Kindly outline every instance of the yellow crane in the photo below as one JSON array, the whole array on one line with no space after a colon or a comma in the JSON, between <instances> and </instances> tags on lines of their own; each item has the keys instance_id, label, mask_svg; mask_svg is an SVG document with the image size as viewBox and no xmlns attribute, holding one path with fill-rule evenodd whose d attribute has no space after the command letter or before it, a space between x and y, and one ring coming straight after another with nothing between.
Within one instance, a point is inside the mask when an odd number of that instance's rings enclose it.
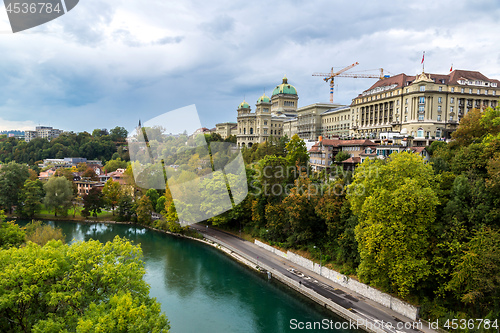
<instances>
[{"instance_id":1,"label":"yellow crane","mask_svg":"<svg viewBox=\"0 0 500 333\"><path fill-rule=\"evenodd\" d=\"M382 79L390 77L389 75L384 75L383 69L380 67L380 74L368 74L350 73L342 74L360 63L356 62L344 68L339 71L334 72L333 66L330 73L313 73L312 76L319 76L323 77L325 82L330 81L330 103L334 104L333 103L334 85L334 78L337 77L363 78L377 78Z\"/></svg>"}]
</instances>

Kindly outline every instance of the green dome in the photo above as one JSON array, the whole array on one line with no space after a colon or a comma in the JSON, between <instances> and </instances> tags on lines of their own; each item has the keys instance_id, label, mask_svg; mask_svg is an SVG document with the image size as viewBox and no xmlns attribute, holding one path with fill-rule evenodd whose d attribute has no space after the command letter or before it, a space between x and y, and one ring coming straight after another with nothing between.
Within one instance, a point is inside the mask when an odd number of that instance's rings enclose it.
<instances>
[{"instance_id":1,"label":"green dome","mask_svg":"<svg viewBox=\"0 0 500 333\"><path fill-rule=\"evenodd\" d=\"M238 109L243 108L247 109L251 107L250 106L246 101L244 101L239 105Z\"/></svg>"},{"instance_id":2,"label":"green dome","mask_svg":"<svg viewBox=\"0 0 500 333\"><path fill-rule=\"evenodd\" d=\"M258 99L257 103L270 103L270 99L269 97L265 95L265 93Z\"/></svg>"},{"instance_id":3,"label":"green dome","mask_svg":"<svg viewBox=\"0 0 500 333\"><path fill-rule=\"evenodd\" d=\"M277 86L276 87L273 92L272 96L279 94L286 94L297 95L297 92L295 87L289 84L288 84L286 76L283 79L283 83Z\"/></svg>"}]
</instances>

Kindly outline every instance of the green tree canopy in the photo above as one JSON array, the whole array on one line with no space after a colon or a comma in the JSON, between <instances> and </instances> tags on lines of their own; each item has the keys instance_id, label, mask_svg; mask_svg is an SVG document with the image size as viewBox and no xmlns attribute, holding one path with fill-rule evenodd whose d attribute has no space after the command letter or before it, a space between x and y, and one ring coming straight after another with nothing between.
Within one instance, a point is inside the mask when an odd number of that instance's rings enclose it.
<instances>
[{"instance_id":1,"label":"green tree canopy","mask_svg":"<svg viewBox=\"0 0 500 333\"><path fill-rule=\"evenodd\" d=\"M20 194L25 181L29 178L29 174L28 167L14 162L10 162L10 163L2 165L0 169L0 206L12 213L12 207L18 205L20 201Z\"/></svg>"},{"instance_id":2,"label":"green tree canopy","mask_svg":"<svg viewBox=\"0 0 500 333\"><path fill-rule=\"evenodd\" d=\"M64 215L66 214L68 209L71 205L71 201L73 197L73 187L71 182L64 177L51 177L48 182L44 184L45 196L44 200L44 204L49 208L54 209L56 217L58 212Z\"/></svg>"},{"instance_id":3,"label":"green tree canopy","mask_svg":"<svg viewBox=\"0 0 500 333\"><path fill-rule=\"evenodd\" d=\"M67 246L58 241L51 241L42 247L31 242L24 247L0 251L0 331L5 332L136 332L168 332L169 326L168 319L161 312L160 304L154 299L149 297L149 288L143 279L145 272L141 248L117 236L113 241L103 244L98 241L78 242Z\"/></svg>"},{"instance_id":4,"label":"green tree canopy","mask_svg":"<svg viewBox=\"0 0 500 333\"><path fill-rule=\"evenodd\" d=\"M82 214L87 217L91 215L97 218L97 214L101 212L105 205L105 201L102 189L97 187L93 187L89 192L89 193L83 196L84 210L83 208Z\"/></svg>"},{"instance_id":5,"label":"green tree canopy","mask_svg":"<svg viewBox=\"0 0 500 333\"><path fill-rule=\"evenodd\" d=\"M115 208L118 204L120 198L122 194L121 185L116 181L112 181L114 180L110 178L103 187L102 192L105 202L113 211L113 216Z\"/></svg>"},{"instance_id":6,"label":"green tree canopy","mask_svg":"<svg viewBox=\"0 0 500 333\"><path fill-rule=\"evenodd\" d=\"M431 166L424 164L422 158L413 153L398 153L391 155L386 163L379 160L366 160L358 167L347 196L354 214L358 216L359 222L355 229L361 260L358 272L361 279L387 289L397 291L401 296L405 296L416 288L417 284L430 274L431 268L427 258L430 228L435 219L435 210L438 203L437 196L433 188L433 172Z\"/></svg>"}]
</instances>

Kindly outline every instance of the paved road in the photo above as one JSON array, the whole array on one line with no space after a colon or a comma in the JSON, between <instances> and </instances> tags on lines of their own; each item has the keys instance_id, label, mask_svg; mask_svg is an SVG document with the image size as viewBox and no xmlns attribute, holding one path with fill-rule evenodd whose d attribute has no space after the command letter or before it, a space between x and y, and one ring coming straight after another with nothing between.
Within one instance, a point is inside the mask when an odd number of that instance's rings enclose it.
<instances>
[{"instance_id":1,"label":"paved road","mask_svg":"<svg viewBox=\"0 0 500 333\"><path fill-rule=\"evenodd\" d=\"M216 240L220 241L222 245L226 244L236 252L240 252L245 257L249 257L257 261L257 265L261 264L271 268L313 290L343 307L363 318L374 325L377 323L380 327L382 320L384 324L390 322L393 328L386 327L383 329L387 332L394 333L406 332L410 333L421 332L435 332L427 327L427 324L423 323L421 327L413 328L416 323L405 317L377 303L367 299L360 295L344 288L325 278L320 276L313 272L308 270L251 243L235 236L212 228L208 228L204 225L195 224L190 227ZM402 328L396 329L396 327L404 327L404 322L412 328Z\"/></svg>"}]
</instances>

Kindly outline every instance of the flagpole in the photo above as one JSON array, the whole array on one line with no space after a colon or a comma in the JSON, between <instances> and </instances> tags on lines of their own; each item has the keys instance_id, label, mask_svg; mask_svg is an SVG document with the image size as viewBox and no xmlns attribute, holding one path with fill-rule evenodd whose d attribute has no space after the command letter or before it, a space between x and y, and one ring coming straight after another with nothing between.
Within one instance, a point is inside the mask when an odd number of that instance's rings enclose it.
<instances>
[{"instance_id":1,"label":"flagpole","mask_svg":"<svg viewBox=\"0 0 500 333\"><path fill-rule=\"evenodd\" d=\"M424 64L425 60L425 51L423 51L422 64L422 73L426 72L425 71L425 62Z\"/></svg>"}]
</instances>

